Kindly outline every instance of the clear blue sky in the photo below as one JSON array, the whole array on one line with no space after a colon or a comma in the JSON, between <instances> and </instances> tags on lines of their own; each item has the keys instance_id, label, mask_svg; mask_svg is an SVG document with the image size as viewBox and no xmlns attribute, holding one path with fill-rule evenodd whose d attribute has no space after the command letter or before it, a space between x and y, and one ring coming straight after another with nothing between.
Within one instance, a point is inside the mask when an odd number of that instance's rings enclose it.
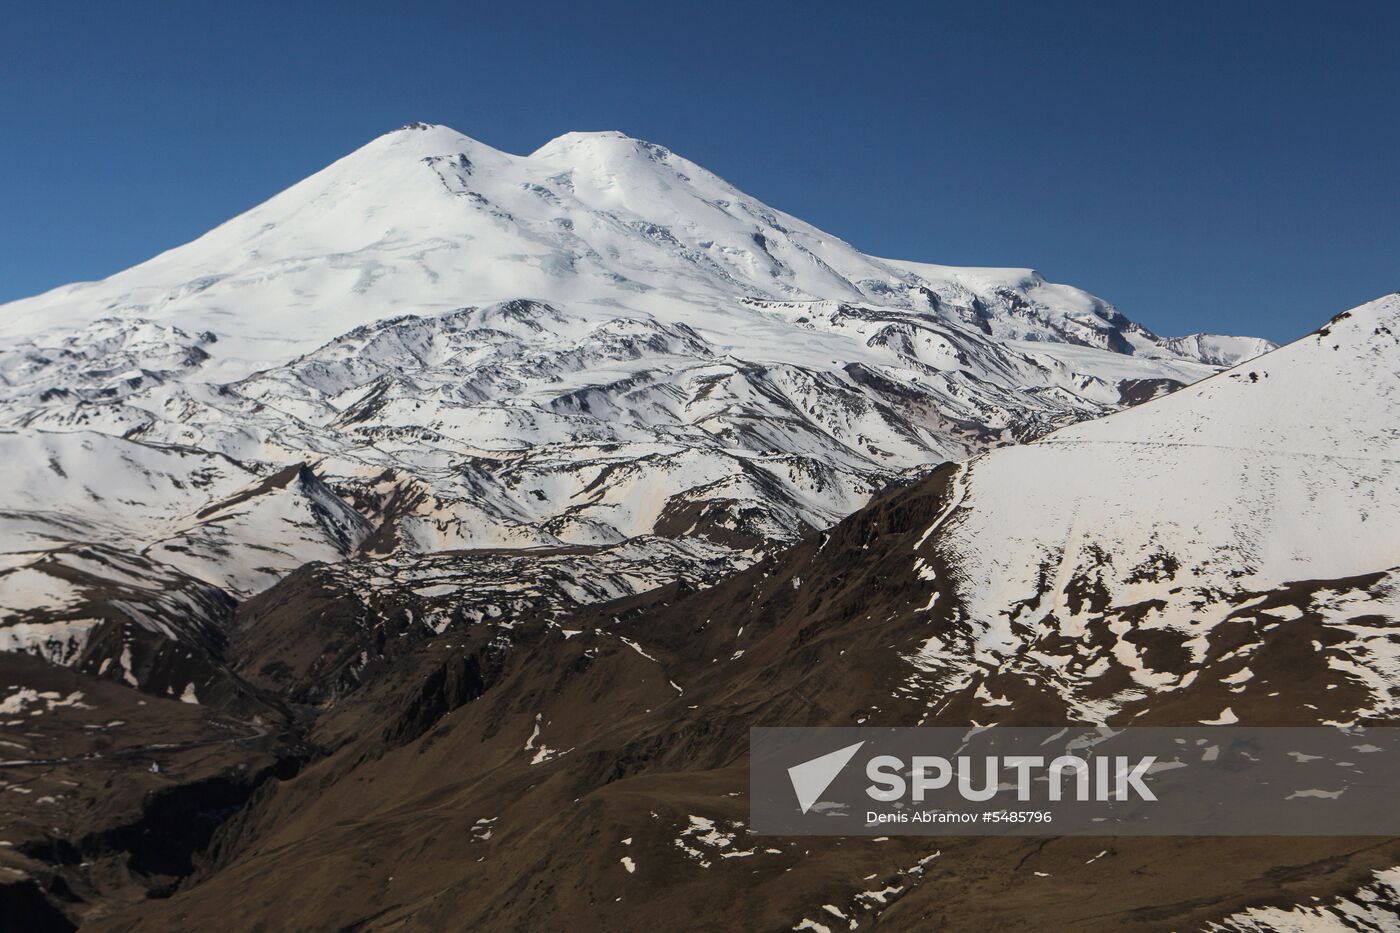
<instances>
[{"instance_id":1,"label":"clear blue sky","mask_svg":"<svg viewBox=\"0 0 1400 933\"><path fill-rule=\"evenodd\" d=\"M1292 339L1339 310L1400 287L1400 3L1291 2L761 3L304 2L280 3L12 2L0 39L0 301L107 275L193 237L409 119L444 123L495 147L522 153L567 130L616 129L666 145L758 196L878 255L957 264L1027 265L1105 296L1130 316L1165 334L1210 330Z\"/></svg>"}]
</instances>

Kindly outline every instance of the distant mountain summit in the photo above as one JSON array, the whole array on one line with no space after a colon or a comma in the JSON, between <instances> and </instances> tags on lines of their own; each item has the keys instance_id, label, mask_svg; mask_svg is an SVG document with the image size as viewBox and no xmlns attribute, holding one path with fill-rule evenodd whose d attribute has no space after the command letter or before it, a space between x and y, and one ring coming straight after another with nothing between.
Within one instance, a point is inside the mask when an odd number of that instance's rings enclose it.
<instances>
[{"instance_id":1,"label":"distant mountain summit","mask_svg":"<svg viewBox=\"0 0 1400 933\"><path fill-rule=\"evenodd\" d=\"M414 122L371 143L188 244L99 282L76 284L4 306L0 334L11 340L81 329L99 318L142 319L218 334L223 341L213 355L222 373L236 376L314 348L345 331L401 313L426 314L520 298L571 306L595 321L634 312L729 335L737 325L759 337L753 314L735 302L834 300L921 312L1002 338L1073 343L1142 356L1201 361L1202 353L1190 342L1169 345L1084 291L1048 283L1030 269L968 269L881 260L749 196L716 175L660 146L613 132L565 134L524 157L501 152L446 127ZM1232 363L1267 346L1248 342L1227 350L1209 343L1211 365Z\"/></svg>"}]
</instances>

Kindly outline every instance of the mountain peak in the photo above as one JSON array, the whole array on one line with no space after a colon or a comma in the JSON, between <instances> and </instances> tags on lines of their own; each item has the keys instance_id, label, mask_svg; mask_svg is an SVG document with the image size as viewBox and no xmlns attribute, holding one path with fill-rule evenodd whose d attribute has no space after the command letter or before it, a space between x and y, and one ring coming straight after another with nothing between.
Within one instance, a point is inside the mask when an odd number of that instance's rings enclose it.
<instances>
[{"instance_id":1,"label":"mountain peak","mask_svg":"<svg viewBox=\"0 0 1400 933\"><path fill-rule=\"evenodd\" d=\"M403 182L402 172L416 173L418 163L426 159L466 157L470 162L484 166L502 167L521 158L499 150L446 125L412 121L369 140L294 187L333 177L343 179L377 177L398 184Z\"/></svg>"},{"instance_id":2,"label":"mountain peak","mask_svg":"<svg viewBox=\"0 0 1400 933\"><path fill-rule=\"evenodd\" d=\"M545 161L565 156L577 161L581 156L604 157L628 156L637 153L643 153L653 159L665 159L673 154L666 148L628 135L620 131L609 130L605 131L575 131L566 133L554 138L530 154L529 159Z\"/></svg>"}]
</instances>

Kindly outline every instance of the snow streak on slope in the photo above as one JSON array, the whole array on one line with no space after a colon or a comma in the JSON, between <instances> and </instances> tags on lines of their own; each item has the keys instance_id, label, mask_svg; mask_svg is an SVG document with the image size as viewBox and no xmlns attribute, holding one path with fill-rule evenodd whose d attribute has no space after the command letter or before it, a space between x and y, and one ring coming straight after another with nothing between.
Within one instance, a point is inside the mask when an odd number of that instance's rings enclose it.
<instances>
[{"instance_id":1,"label":"snow streak on slope","mask_svg":"<svg viewBox=\"0 0 1400 933\"><path fill-rule=\"evenodd\" d=\"M1351 931L1381 931L1393 928L1400 913L1400 867L1373 872L1373 878L1350 894L1326 899L1312 898L1313 903L1284 907L1252 908L1232 915L1205 928L1212 933L1347 933Z\"/></svg>"},{"instance_id":2,"label":"snow streak on slope","mask_svg":"<svg viewBox=\"0 0 1400 933\"><path fill-rule=\"evenodd\" d=\"M1396 708L1400 647L1391 628L1356 621L1368 614L1395 619L1393 569L1400 563L1400 296L1394 295L1346 312L1307 338L1149 404L1055 432L1032 444L995 451L968 465L965 502L936 538L936 552L947 562L962 608L958 627L984 667L1023 670L1058 683L1090 717L1100 717L1150 691L1190 687L1208 664L1229 661L1234 694L1253 676L1246 662L1259 645L1224 647L1219 627L1250 628L1251 642L1294 618L1327 628L1314 647L1346 678L1330 687L1364 687L1375 712ZM1222 722L1242 708L1223 697ZM957 653L946 644L938 657Z\"/></svg>"}]
</instances>

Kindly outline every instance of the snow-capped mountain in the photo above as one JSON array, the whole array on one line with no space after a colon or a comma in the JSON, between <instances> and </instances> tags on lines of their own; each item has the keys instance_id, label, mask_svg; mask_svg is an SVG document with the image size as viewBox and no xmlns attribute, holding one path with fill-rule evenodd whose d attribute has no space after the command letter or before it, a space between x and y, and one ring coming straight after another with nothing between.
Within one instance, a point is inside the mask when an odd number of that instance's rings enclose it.
<instances>
[{"instance_id":1,"label":"snow-capped mountain","mask_svg":"<svg viewBox=\"0 0 1400 933\"><path fill-rule=\"evenodd\" d=\"M615 133L566 134L526 157L500 152L444 127L413 124L375 141L201 238L100 282L72 285L0 308L0 428L24 474L3 493L6 564L26 571L4 588L8 620L21 620L38 593L56 592L35 560L42 549L101 544L246 600L307 562L469 548L611 546L638 536L703 539L731 552L733 566L851 513L892 480L1161 395L1268 347L1263 341L1205 336L1162 340L1099 299L1024 269L966 269L878 259L768 206L666 149Z\"/></svg>"},{"instance_id":2,"label":"snow-capped mountain","mask_svg":"<svg viewBox=\"0 0 1400 933\"><path fill-rule=\"evenodd\" d=\"M1023 269L966 269L878 260L789 215L765 206L711 173L661 147L612 132L565 134L524 158L498 151L446 127L414 123L380 138L201 238L100 282L76 284L6 306L0 334L11 338L46 333L68 336L100 318L141 319L219 336L211 372L222 382L311 350L348 330L398 314L427 314L523 298L567 306L593 322L612 320L633 310L670 324L681 321L752 346L792 337L785 327L731 306L744 298L785 301L830 300L929 310L1007 338L1066 342L1166 357L1184 357L1098 299ZM829 365L821 345L845 347L845 341L805 340L814 358Z\"/></svg>"}]
</instances>

